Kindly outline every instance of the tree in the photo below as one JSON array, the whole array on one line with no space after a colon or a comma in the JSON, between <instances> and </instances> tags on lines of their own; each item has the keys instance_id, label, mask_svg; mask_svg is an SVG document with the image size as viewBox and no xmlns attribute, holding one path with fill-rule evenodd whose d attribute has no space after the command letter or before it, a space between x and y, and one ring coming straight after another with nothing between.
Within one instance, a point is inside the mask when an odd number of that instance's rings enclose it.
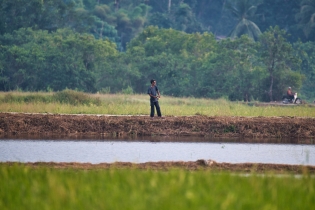
<instances>
[{"instance_id":1,"label":"tree","mask_svg":"<svg viewBox=\"0 0 315 210\"><path fill-rule=\"evenodd\" d=\"M60 28L74 24L76 22L85 22L87 17L83 17L79 20L80 16L78 16L75 10L75 4L73 1L55 0L30 0L26 1L22 0L17 0L13 1L7 0L2 0L0 4L0 34L10 33L23 27L24 28L42 29L52 31L57 30L57 28Z\"/></svg>"},{"instance_id":2,"label":"tree","mask_svg":"<svg viewBox=\"0 0 315 210\"><path fill-rule=\"evenodd\" d=\"M110 61L110 56L117 54L116 47L113 43L105 40L97 40L91 35L76 33L68 29L60 29L55 32L50 33L44 30L34 30L21 28L13 33L0 36L0 40L2 65L0 63L0 90L10 90L18 88L25 90L35 91L51 89L55 91L62 90L66 88L82 90L88 92L96 92L96 77L103 71L108 71L108 64Z\"/></svg>"},{"instance_id":3,"label":"tree","mask_svg":"<svg viewBox=\"0 0 315 210\"><path fill-rule=\"evenodd\" d=\"M137 84L135 90L141 92L146 89L147 81L153 78L159 80L159 83L163 90L163 94L178 96L194 96L198 97L202 96L198 90L204 78L204 73L201 67L204 61L208 60L214 54L213 52L216 48L217 43L213 35L207 33L201 34L197 33L193 34L189 34L171 29L160 29L151 26L145 29L136 39L132 40L128 46L127 55L128 53L130 68L136 69L140 72L141 76L135 83Z\"/></svg>"},{"instance_id":4,"label":"tree","mask_svg":"<svg viewBox=\"0 0 315 210\"><path fill-rule=\"evenodd\" d=\"M296 18L299 23L299 24L301 28L302 26L304 34L308 39L311 34L314 36L311 39L311 40L315 40L314 35L315 23L315 1L311 0L303 0L301 3L301 5L299 13L296 14Z\"/></svg>"},{"instance_id":5,"label":"tree","mask_svg":"<svg viewBox=\"0 0 315 210\"><path fill-rule=\"evenodd\" d=\"M291 44L286 41L286 33L284 30L280 30L277 26L273 28L271 26L268 31L264 32L260 37L260 56L263 63L269 75L269 89L267 92L270 101L273 101L274 99L273 93L275 84L278 86L278 90L284 89L287 84L282 84L283 78L281 82L281 77L286 76L292 75L292 68L299 72L299 66L300 60L295 57L292 52L293 50ZM286 79L288 84L294 82L297 86L294 88L299 89L298 82L302 80L302 76L300 74L297 78L295 73L294 78L295 81ZM278 84L274 83L277 82Z\"/></svg>"},{"instance_id":6,"label":"tree","mask_svg":"<svg viewBox=\"0 0 315 210\"><path fill-rule=\"evenodd\" d=\"M304 37L301 36L301 31L296 25L296 20L295 15L298 11L301 0L287 1L289 0L262 0L261 4L257 5L257 9L254 21L259 27L262 32L267 31L271 25L271 27L280 26L278 27L287 31L287 33L293 35L287 38L292 42Z\"/></svg>"},{"instance_id":7,"label":"tree","mask_svg":"<svg viewBox=\"0 0 315 210\"><path fill-rule=\"evenodd\" d=\"M175 10L173 15L173 25L175 29L187 32L188 33L196 32L200 32L202 31L202 27L200 23L196 20L195 15L189 5L184 3L181 3Z\"/></svg>"},{"instance_id":8,"label":"tree","mask_svg":"<svg viewBox=\"0 0 315 210\"><path fill-rule=\"evenodd\" d=\"M255 15L256 10L257 6L253 5L251 0L230 0L227 4L226 6L229 11L234 15L234 17L238 19L237 25L235 27L230 33L229 36L232 38L240 37L241 35L246 34L251 38L255 40L257 40L261 32L258 26L253 22L251 20Z\"/></svg>"},{"instance_id":9,"label":"tree","mask_svg":"<svg viewBox=\"0 0 315 210\"><path fill-rule=\"evenodd\" d=\"M304 81L303 82L301 90L302 95L307 99L311 100L315 100L315 47L315 43L313 42L308 42L304 43L300 42L296 42L293 46L294 46L295 55L301 59L302 60L301 67L301 73L305 75L306 76Z\"/></svg>"}]
</instances>

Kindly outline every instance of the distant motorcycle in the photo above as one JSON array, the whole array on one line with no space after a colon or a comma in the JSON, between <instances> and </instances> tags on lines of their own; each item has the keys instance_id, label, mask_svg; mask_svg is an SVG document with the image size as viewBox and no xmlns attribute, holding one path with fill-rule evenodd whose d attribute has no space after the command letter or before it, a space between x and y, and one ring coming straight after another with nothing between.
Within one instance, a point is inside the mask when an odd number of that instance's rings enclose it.
<instances>
[{"instance_id":1,"label":"distant motorcycle","mask_svg":"<svg viewBox=\"0 0 315 210\"><path fill-rule=\"evenodd\" d=\"M283 96L282 100L284 101L281 101L285 104L291 104L289 103L296 104L301 104L302 102L302 100L301 99L297 97L297 93L295 93L294 96L294 98L291 98L286 95Z\"/></svg>"}]
</instances>

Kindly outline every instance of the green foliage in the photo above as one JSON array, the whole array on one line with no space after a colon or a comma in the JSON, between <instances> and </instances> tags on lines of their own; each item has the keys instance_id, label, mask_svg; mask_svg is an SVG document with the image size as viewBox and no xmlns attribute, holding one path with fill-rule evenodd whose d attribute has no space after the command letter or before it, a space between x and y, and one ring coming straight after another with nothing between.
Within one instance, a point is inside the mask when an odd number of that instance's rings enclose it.
<instances>
[{"instance_id":1,"label":"green foliage","mask_svg":"<svg viewBox=\"0 0 315 210\"><path fill-rule=\"evenodd\" d=\"M150 79L156 79L163 94L175 96L185 96L218 98L225 97L231 100L260 100L267 101L280 99L286 88L290 86L307 98L314 97L312 62L312 42L306 43L307 39L314 41L313 2L306 0L287 1L281 0L261 0L257 1L247 0L212 1L204 0L161 0L157 1L137 0L124 1L100 0L46 0L14 1L2 0L0 6L0 91L7 91L19 89L25 91L60 91L67 88L87 92L96 92L109 88L110 92L117 93L130 88L135 93L145 93ZM304 43L295 42L295 49L299 50L294 52L292 46L288 41L295 41L300 38ZM223 38L231 32L232 40ZM254 40L260 40L254 43L248 37ZM260 30L265 33L260 35Z\"/></svg>"},{"instance_id":2,"label":"green foliage","mask_svg":"<svg viewBox=\"0 0 315 210\"><path fill-rule=\"evenodd\" d=\"M134 93L132 87L128 86L127 88L122 90L121 93L124 94L128 94L129 95Z\"/></svg>"},{"instance_id":3,"label":"green foliage","mask_svg":"<svg viewBox=\"0 0 315 210\"><path fill-rule=\"evenodd\" d=\"M298 90L300 87L302 78L298 71L299 60L294 58L292 52L292 47L281 36L277 37L281 41L278 43L279 48L273 59L268 57L268 45L270 41L263 41L267 35L262 36L261 44L254 42L246 36L241 37L233 40L227 39L217 42L213 35L205 33L203 34L188 34L170 29L159 29L155 27L148 27L145 31L132 41L128 47L127 55L130 54L129 66L137 70L147 77L140 77L140 81L137 80L137 84L143 81L148 81L152 78L157 79L162 87L163 94L178 96L189 96L219 98L223 96L227 96L232 100L243 100L248 101L252 99L266 100L263 95L266 90L266 79L270 77L270 72L264 73L262 69L269 70L267 64L274 60L275 62L272 71L279 71L274 77L276 81L275 95L278 100L281 99L285 87L289 85L293 86ZM137 92L145 90L145 86L136 85L141 89L135 89ZM295 69L295 73L291 72L291 68ZM265 54L261 53L265 50Z\"/></svg>"},{"instance_id":4,"label":"green foliage","mask_svg":"<svg viewBox=\"0 0 315 210\"><path fill-rule=\"evenodd\" d=\"M305 40L305 36L303 35L303 31L297 26L296 15L300 9L300 4L302 0L287 1L285 0L264 0L259 4L257 5L257 9L256 14L253 20L263 33L271 27L279 26L279 28L287 31L287 34L293 35L287 38L290 42L294 42L300 39Z\"/></svg>"},{"instance_id":5,"label":"green foliage","mask_svg":"<svg viewBox=\"0 0 315 210\"><path fill-rule=\"evenodd\" d=\"M100 102L99 98L92 98L87 94L84 93L71 90L62 90L64 91L56 92L52 97L52 99L57 102L62 103L74 105L88 105L90 104L101 105L101 100Z\"/></svg>"},{"instance_id":6,"label":"green foliage","mask_svg":"<svg viewBox=\"0 0 315 210\"><path fill-rule=\"evenodd\" d=\"M306 100L313 101L315 98L315 69L315 43L313 42L308 42L304 43L300 42L298 42L294 44L295 55L300 58L301 58L302 62L301 67L301 73L305 75L305 80L303 81L301 91L302 95L307 96Z\"/></svg>"},{"instance_id":7,"label":"green foliage","mask_svg":"<svg viewBox=\"0 0 315 210\"><path fill-rule=\"evenodd\" d=\"M260 176L253 174L246 176L225 173L221 173L205 170L189 171L175 168L168 171L161 171L128 169L118 169L114 168L102 170L54 169L41 166L34 168L22 165L9 166L1 163L0 170L0 208L4 210L9 209L114 209L200 209L204 207L211 209L254 209L258 208L265 209L311 209L314 205L314 178L306 175L299 178L289 175L285 175L281 177L271 174Z\"/></svg>"},{"instance_id":8,"label":"green foliage","mask_svg":"<svg viewBox=\"0 0 315 210\"><path fill-rule=\"evenodd\" d=\"M102 88L99 92L99 93L104 94L109 94L110 92L110 87L105 87L107 88Z\"/></svg>"},{"instance_id":9,"label":"green foliage","mask_svg":"<svg viewBox=\"0 0 315 210\"><path fill-rule=\"evenodd\" d=\"M0 101L3 103L42 103L52 103L53 101L51 97L46 95L40 94L32 94L23 96L19 95L11 94L13 93L7 93L9 94L5 94L3 98L2 97Z\"/></svg>"},{"instance_id":10,"label":"green foliage","mask_svg":"<svg viewBox=\"0 0 315 210\"><path fill-rule=\"evenodd\" d=\"M11 33L15 30L22 28L28 28L45 30L54 31L61 28L66 27L73 27L78 31L85 32L90 20L91 20L87 13L82 13L82 11L76 9L76 5L74 1L54 0L30 0L26 2L22 0L17 0L13 1L7 0L2 0L0 8L0 28L0 35L7 33Z\"/></svg>"},{"instance_id":11,"label":"green foliage","mask_svg":"<svg viewBox=\"0 0 315 210\"><path fill-rule=\"evenodd\" d=\"M301 84L302 76L298 73L292 73L292 69L295 69L295 71L299 72L300 65L300 59L294 56L293 52L292 54L293 49L292 45L286 41L286 33L284 30L280 30L278 26L273 28L271 28L260 37L261 51L260 50L262 63L264 64L270 78L268 94L270 102L274 100L273 92L275 80L277 80L278 90L284 90L288 83L296 85L296 88L299 89ZM276 98L280 98L280 95L276 96Z\"/></svg>"},{"instance_id":12,"label":"green foliage","mask_svg":"<svg viewBox=\"0 0 315 210\"><path fill-rule=\"evenodd\" d=\"M315 41L315 39L310 37L310 36L314 36L315 32L315 18L314 20L315 12L315 2L311 0L303 0L300 4L300 11L296 14L296 18L299 23L299 25L303 30L304 34L306 38L310 38L313 41Z\"/></svg>"},{"instance_id":13,"label":"green foliage","mask_svg":"<svg viewBox=\"0 0 315 210\"><path fill-rule=\"evenodd\" d=\"M96 92L96 77L97 73L107 66L107 60L114 56L117 52L114 45L108 41L98 40L89 35L76 33L68 29L57 30L56 32L50 33L46 31L27 29L23 28L11 34L6 34L0 37L0 42L2 45L3 53L0 54L3 59L2 73L0 76L0 90L12 90L19 87L25 90L29 90L34 91L50 89L55 91L67 88L81 90L89 92Z\"/></svg>"},{"instance_id":14,"label":"green foliage","mask_svg":"<svg viewBox=\"0 0 315 210\"><path fill-rule=\"evenodd\" d=\"M294 35L291 40L297 41L300 37L303 41L311 40L314 41L312 16L313 2L309 0L297 0L288 2L283 0L261 0L257 1L245 0L211 1L205 0L161 0L157 1L139 0L122 1L104 0L47 0L43 1L39 0L31 0L26 3L21 0L12 1L6 0L2 0L0 10L0 34L10 33L21 28L28 28L52 31L62 28L67 27L81 33L90 33L99 39L109 39L116 43L120 50L126 50L126 44L139 33L142 31L145 26L153 25L165 28L172 28L190 33L208 31L220 36L226 36L233 30L233 37L243 34L247 34L256 39L260 29L263 32L271 26L273 27L277 25Z\"/></svg>"},{"instance_id":15,"label":"green foliage","mask_svg":"<svg viewBox=\"0 0 315 210\"><path fill-rule=\"evenodd\" d=\"M0 99L1 104L2 103L17 103L21 104L26 103L26 104L33 103L33 104L40 103L47 103L45 104L53 103L57 103L75 105L75 106L80 105L89 105L93 104L98 106L102 104L101 103L100 99L96 97L93 98L89 95L85 93L72 90L64 90L55 93L51 95L51 94L38 93L26 94L17 94L9 93L5 94L3 98Z\"/></svg>"},{"instance_id":16,"label":"green foliage","mask_svg":"<svg viewBox=\"0 0 315 210\"><path fill-rule=\"evenodd\" d=\"M238 22L234 29L230 32L229 37L234 38L239 37L244 34L248 35L251 39L256 40L258 40L258 38L261 34L261 32L259 28L255 23L250 20L254 18L257 8L257 6L253 5L258 3L256 0L255 2L250 0L229 0L227 3L226 8L231 11L231 12L236 19L237 17Z\"/></svg>"}]
</instances>

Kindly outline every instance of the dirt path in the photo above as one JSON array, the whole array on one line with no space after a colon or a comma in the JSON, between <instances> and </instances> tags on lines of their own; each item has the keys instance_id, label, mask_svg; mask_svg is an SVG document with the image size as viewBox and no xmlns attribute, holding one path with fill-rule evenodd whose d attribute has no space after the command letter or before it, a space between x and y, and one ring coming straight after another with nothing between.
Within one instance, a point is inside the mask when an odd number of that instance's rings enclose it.
<instances>
[{"instance_id":1,"label":"dirt path","mask_svg":"<svg viewBox=\"0 0 315 210\"><path fill-rule=\"evenodd\" d=\"M315 136L315 118L283 117L217 117L195 116L184 116L180 117L172 116L168 116L161 118L151 118L147 116L116 116L94 115L68 115L46 114L0 113L0 135L4 136L9 135L21 136L26 134L31 135L59 135L76 136L85 135L108 136L112 137L121 136L179 136L221 137L226 137L249 138L255 139L264 138L302 138L313 139Z\"/></svg>"}]
</instances>

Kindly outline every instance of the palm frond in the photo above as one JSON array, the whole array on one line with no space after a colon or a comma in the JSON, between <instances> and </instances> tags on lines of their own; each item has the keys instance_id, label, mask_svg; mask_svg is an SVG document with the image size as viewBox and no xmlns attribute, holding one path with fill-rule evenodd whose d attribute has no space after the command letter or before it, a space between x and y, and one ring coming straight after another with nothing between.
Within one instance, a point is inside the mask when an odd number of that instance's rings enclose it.
<instances>
[{"instance_id":1,"label":"palm frond","mask_svg":"<svg viewBox=\"0 0 315 210\"><path fill-rule=\"evenodd\" d=\"M299 28L300 26L303 30L305 36L308 37L311 32L315 29L315 1L313 0L305 0L301 2L300 12L296 14L295 18L299 23Z\"/></svg>"},{"instance_id":2,"label":"palm frond","mask_svg":"<svg viewBox=\"0 0 315 210\"><path fill-rule=\"evenodd\" d=\"M252 6L248 8L246 13L248 18L250 18L254 16L257 10L257 6Z\"/></svg>"},{"instance_id":3,"label":"palm frond","mask_svg":"<svg viewBox=\"0 0 315 210\"><path fill-rule=\"evenodd\" d=\"M239 13L240 15L240 13L237 8L237 6L236 8L234 4L233 6L230 2L227 2L225 6L225 8L229 10L232 14L234 17L235 18L239 19L240 17Z\"/></svg>"},{"instance_id":4,"label":"palm frond","mask_svg":"<svg viewBox=\"0 0 315 210\"><path fill-rule=\"evenodd\" d=\"M258 38L261 34L261 32L258 26L253 22L249 20L245 19L244 19L238 23L235 28L231 31L229 35L231 38L235 38L239 37L243 35L248 35L251 39L255 40L259 39Z\"/></svg>"},{"instance_id":5,"label":"palm frond","mask_svg":"<svg viewBox=\"0 0 315 210\"><path fill-rule=\"evenodd\" d=\"M254 22L250 21L250 20L255 14L257 10L257 6L253 5L251 1L249 0L236 0L238 1L233 1L234 4L231 3L231 1L228 2L227 7L233 15L239 19L238 23L237 24L234 29L230 32L229 36L232 38L240 37L241 35L246 34L251 38L254 40L257 40L259 35L261 34L261 32L259 28Z\"/></svg>"}]
</instances>

